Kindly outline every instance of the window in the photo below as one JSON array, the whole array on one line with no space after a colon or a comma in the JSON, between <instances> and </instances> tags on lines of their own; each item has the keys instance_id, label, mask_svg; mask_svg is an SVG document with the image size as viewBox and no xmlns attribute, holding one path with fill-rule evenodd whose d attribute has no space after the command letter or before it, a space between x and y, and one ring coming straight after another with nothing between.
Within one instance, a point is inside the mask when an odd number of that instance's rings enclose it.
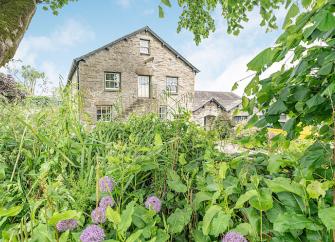
<instances>
[{"instance_id":1,"label":"window","mask_svg":"<svg viewBox=\"0 0 335 242\"><path fill-rule=\"evenodd\" d=\"M150 42L149 40L141 39L140 40L140 54L144 54L149 55L150 53L150 49L149 51L150 46Z\"/></svg>"},{"instance_id":2,"label":"window","mask_svg":"<svg viewBox=\"0 0 335 242\"><path fill-rule=\"evenodd\" d=\"M236 122L240 122L248 119L248 117L246 116L234 116L234 121Z\"/></svg>"},{"instance_id":3,"label":"window","mask_svg":"<svg viewBox=\"0 0 335 242\"><path fill-rule=\"evenodd\" d=\"M109 90L116 91L120 90L120 83L121 75L120 73L110 72L106 72L105 75L105 90Z\"/></svg>"},{"instance_id":4,"label":"window","mask_svg":"<svg viewBox=\"0 0 335 242\"><path fill-rule=\"evenodd\" d=\"M159 109L159 117L162 119L166 119L167 117L167 106L160 106Z\"/></svg>"},{"instance_id":5,"label":"window","mask_svg":"<svg viewBox=\"0 0 335 242\"><path fill-rule=\"evenodd\" d=\"M206 130L211 130L213 127L216 117L217 116L212 115L208 115L204 117L204 126Z\"/></svg>"},{"instance_id":6,"label":"window","mask_svg":"<svg viewBox=\"0 0 335 242\"><path fill-rule=\"evenodd\" d=\"M166 82L167 91L172 94L177 94L178 92L178 78L176 77L167 77Z\"/></svg>"},{"instance_id":7,"label":"window","mask_svg":"<svg viewBox=\"0 0 335 242\"><path fill-rule=\"evenodd\" d=\"M112 121L112 106L97 106L97 121Z\"/></svg>"}]
</instances>

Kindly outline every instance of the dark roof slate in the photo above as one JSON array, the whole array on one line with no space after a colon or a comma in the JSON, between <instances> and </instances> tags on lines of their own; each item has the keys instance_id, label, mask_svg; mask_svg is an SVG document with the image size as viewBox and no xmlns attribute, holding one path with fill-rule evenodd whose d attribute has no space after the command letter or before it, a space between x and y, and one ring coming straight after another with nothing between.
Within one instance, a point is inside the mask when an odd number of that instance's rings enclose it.
<instances>
[{"instance_id":1,"label":"dark roof slate","mask_svg":"<svg viewBox=\"0 0 335 242\"><path fill-rule=\"evenodd\" d=\"M241 104L241 97L231 92L225 92L205 91L195 91L193 103L193 111L195 111L202 107L209 102L213 101L220 104L219 105L220 107L229 112L230 111L234 108Z\"/></svg>"},{"instance_id":2,"label":"dark roof slate","mask_svg":"<svg viewBox=\"0 0 335 242\"><path fill-rule=\"evenodd\" d=\"M135 31L116 40L110 43L92 51L82 56L78 57L74 59L68 76L68 80L71 80L76 68L78 64L81 60L85 60L88 57L98 52L114 45L139 33L144 31L148 31L149 32L156 38L166 47L189 66L196 72L201 72L185 58L171 46L167 43L160 37L150 28L147 26L144 27Z\"/></svg>"}]
</instances>

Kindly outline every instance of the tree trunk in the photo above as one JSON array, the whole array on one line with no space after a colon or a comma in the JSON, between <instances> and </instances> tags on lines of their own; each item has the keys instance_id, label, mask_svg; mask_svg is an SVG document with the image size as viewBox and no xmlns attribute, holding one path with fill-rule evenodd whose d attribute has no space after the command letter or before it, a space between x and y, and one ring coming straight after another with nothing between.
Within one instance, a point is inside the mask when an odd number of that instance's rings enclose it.
<instances>
[{"instance_id":1,"label":"tree trunk","mask_svg":"<svg viewBox=\"0 0 335 242\"><path fill-rule=\"evenodd\" d=\"M0 58L0 67L5 65L7 62L13 58L18 47L29 25L31 20L35 13L36 9L36 0L0 0Z\"/></svg>"}]
</instances>

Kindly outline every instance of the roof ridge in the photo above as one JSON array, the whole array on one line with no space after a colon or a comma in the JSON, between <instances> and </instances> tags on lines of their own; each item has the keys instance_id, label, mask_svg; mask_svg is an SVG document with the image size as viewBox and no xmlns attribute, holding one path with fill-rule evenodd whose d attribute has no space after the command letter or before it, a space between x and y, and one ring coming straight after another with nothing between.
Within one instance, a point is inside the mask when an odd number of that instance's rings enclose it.
<instances>
[{"instance_id":1,"label":"roof ridge","mask_svg":"<svg viewBox=\"0 0 335 242\"><path fill-rule=\"evenodd\" d=\"M133 36L134 35L143 31L148 31L156 38L161 42L172 52L179 58L183 61L196 72L201 72L185 58L176 50L165 41L148 26L145 26L128 34L117 39L92 51L91 51L86 54L76 58L73 60L70 71L68 77L68 81L71 80L74 73L76 67L80 61L100 51L120 42L121 41Z\"/></svg>"}]
</instances>

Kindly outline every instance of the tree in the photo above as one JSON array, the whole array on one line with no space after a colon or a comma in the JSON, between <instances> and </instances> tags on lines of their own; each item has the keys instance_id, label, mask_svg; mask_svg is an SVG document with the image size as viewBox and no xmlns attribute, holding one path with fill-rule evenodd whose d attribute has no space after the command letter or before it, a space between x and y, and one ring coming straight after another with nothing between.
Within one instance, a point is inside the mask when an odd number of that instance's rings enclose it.
<instances>
[{"instance_id":1,"label":"tree","mask_svg":"<svg viewBox=\"0 0 335 242\"><path fill-rule=\"evenodd\" d=\"M178 33L184 28L190 31L194 34L194 40L198 45L203 38L207 38L211 32L215 32L215 21L213 16L214 10L220 10L223 17L227 22L227 32L230 34L238 35L241 29L243 29L242 23L249 21L248 13L254 10L258 6L261 17L261 21L260 25L265 27L269 30L277 28L276 19L277 21L274 11L284 4L289 5L292 0L236 0L232 1L228 0L177 0L179 7L182 8L182 12L179 18L178 29ZM159 13L160 17L164 17L163 5L171 8L171 4L170 0L161 0L161 4L159 7Z\"/></svg>"},{"instance_id":2,"label":"tree","mask_svg":"<svg viewBox=\"0 0 335 242\"><path fill-rule=\"evenodd\" d=\"M46 83L46 76L44 72L40 72L31 66L29 65L24 65L21 67L20 74L22 76L23 80L22 82L27 91L30 95L34 95L35 94L36 86L38 82L42 82L41 84L42 88Z\"/></svg>"},{"instance_id":3,"label":"tree","mask_svg":"<svg viewBox=\"0 0 335 242\"><path fill-rule=\"evenodd\" d=\"M5 65L10 59L12 59L29 25L31 20L35 13L37 5L42 4L44 9L51 9L56 16L58 14L58 10L71 1L77 1L75 0L0 0L0 9L1 7L0 16L0 67Z\"/></svg>"}]
</instances>

